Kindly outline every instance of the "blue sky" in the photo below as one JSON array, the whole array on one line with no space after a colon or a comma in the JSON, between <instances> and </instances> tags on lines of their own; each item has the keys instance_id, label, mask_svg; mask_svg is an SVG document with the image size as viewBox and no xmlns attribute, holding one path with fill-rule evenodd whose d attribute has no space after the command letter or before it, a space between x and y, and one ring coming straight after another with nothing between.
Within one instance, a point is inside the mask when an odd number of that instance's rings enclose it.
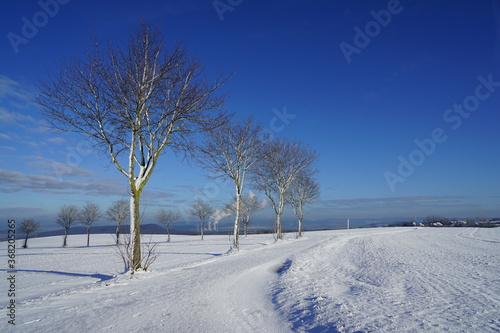
<instances>
[{"instance_id":1,"label":"blue sky","mask_svg":"<svg viewBox=\"0 0 500 333\"><path fill-rule=\"evenodd\" d=\"M306 142L319 152L321 199L308 207L306 219L310 221L331 221L332 226L348 218L354 221L389 221L440 214L450 217L500 216L500 139L498 135L500 96L500 4L499 0L463 1L396 0L386 1L204 1L121 1L42 0L38 1L12 1L1 3L0 76L0 213L6 218L34 218L50 227L59 207L64 204L84 205L86 201L95 201L105 209L111 201L127 197L126 180L103 155L97 155L82 136L49 133L36 107L28 97L36 93L33 85L62 59L80 55L87 49L93 30L102 39L118 40L136 26L141 19L161 26L169 45L182 39L191 54L202 60L210 73L217 69L235 73L223 88L232 94L226 105L227 110L242 115L252 114L277 134ZM196 196L203 196L219 209L233 194L231 183L215 183L203 176L204 172L167 152L161 159L143 194L142 203L149 221L158 208L186 209ZM258 215L264 220L272 221L272 212L265 210Z\"/></svg>"}]
</instances>

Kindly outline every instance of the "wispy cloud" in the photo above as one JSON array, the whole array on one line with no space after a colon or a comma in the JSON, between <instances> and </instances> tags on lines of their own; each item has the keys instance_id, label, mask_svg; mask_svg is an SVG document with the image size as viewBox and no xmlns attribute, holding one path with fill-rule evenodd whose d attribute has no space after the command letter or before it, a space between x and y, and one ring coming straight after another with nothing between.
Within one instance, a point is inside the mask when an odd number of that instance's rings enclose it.
<instances>
[{"instance_id":1,"label":"wispy cloud","mask_svg":"<svg viewBox=\"0 0 500 333\"><path fill-rule=\"evenodd\" d=\"M471 198L463 196L444 195L442 196L418 196L396 197L362 198L330 200L324 200L316 203L318 208L315 212L321 211L326 214L330 214L345 215L363 217L380 217L403 216L427 215L451 210L458 211L464 208L475 208L477 205L466 202Z\"/></svg>"},{"instance_id":2,"label":"wispy cloud","mask_svg":"<svg viewBox=\"0 0 500 333\"><path fill-rule=\"evenodd\" d=\"M66 141L65 140L65 139L61 137L55 137L47 139L48 144L49 143L56 144L60 144Z\"/></svg>"},{"instance_id":3,"label":"wispy cloud","mask_svg":"<svg viewBox=\"0 0 500 333\"><path fill-rule=\"evenodd\" d=\"M0 146L0 150L15 151L17 151L17 148L9 146Z\"/></svg>"},{"instance_id":4,"label":"wispy cloud","mask_svg":"<svg viewBox=\"0 0 500 333\"><path fill-rule=\"evenodd\" d=\"M460 196L409 196L407 197L392 197L370 198L341 199L337 200L328 200L323 202L331 206L344 207L348 208L364 206L397 205L399 206L404 205L427 204L432 203L443 203L458 202L462 201L466 197Z\"/></svg>"},{"instance_id":5,"label":"wispy cloud","mask_svg":"<svg viewBox=\"0 0 500 333\"><path fill-rule=\"evenodd\" d=\"M18 135L14 133L0 133L0 139L7 140L19 140L19 135Z\"/></svg>"},{"instance_id":6,"label":"wispy cloud","mask_svg":"<svg viewBox=\"0 0 500 333\"><path fill-rule=\"evenodd\" d=\"M0 107L0 122L4 123L5 124L18 124L23 122L36 123L36 120L31 116L23 114L19 112L13 111L9 111L5 109Z\"/></svg>"},{"instance_id":7,"label":"wispy cloud","mask_svg":"<svg viewBox=\"0 0 500 333\"><path fill-rule=\"evenodd\" d=\"M25 165L29 167L34 167L38 169L40 173L51 176L62 177L94 177L97 175L90 170L66 163L62 163L49 158L44 157L36 155L29 155L22 158L30 161Z\"/></svg>"},{"instance_id":8,"label":"wispy cloud","mask_svg":"<svg viewBox=\"0 0 500 333\"><path fill-rule=\"evenodd\" d=\"M0 192L7 193L12 193L22 191L30 191L44 193L71 194L82 194L99 196L120 195L127 195L126 188L112 181L105 180L98 178L93 178L82 181L82 180L77 181L66 179L43 175L28 174L17 171L8 170L4 169L0 169Z\"/></svg>"},{"instance_id":9,"label":"wispy cloud","mask_svg":"<svg viewBox=\"0 0 500 333\"><path fill-rule=\"evenodd\" d=\"M6 128L13 129L11 128L21 129L25 131L38 134L43 133L48 133L49 129L46 122L42 120L36 119L30 115L21 112L8 110L0 106L0 125L2 125Z\"/></svg>"},{"instance_id":10,"label":"wispy cloud","mask_svg":"<svg viewBox=\"0 0 500 333\"><path fill-rule=\"evenodd\" d=\"M26 89L22 87L20 83L16 81L5 75L0 75L0 99L10 97L14 97L20 99L29 99L29 94Z\"/></svg>"}]
</instances>

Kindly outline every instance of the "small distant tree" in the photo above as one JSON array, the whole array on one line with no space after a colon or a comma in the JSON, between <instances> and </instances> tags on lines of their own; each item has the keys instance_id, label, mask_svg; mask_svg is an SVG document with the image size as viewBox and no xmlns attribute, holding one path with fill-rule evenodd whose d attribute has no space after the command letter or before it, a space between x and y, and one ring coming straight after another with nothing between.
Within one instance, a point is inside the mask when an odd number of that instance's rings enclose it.
<instances>
[{"instance_id":1,"label":"small distant tree","mask_svg":"<svg viewBox=\"0 0 500 333\"><path fill-rule=\"evenodd\" d=\"M85 226L87 230L87 247L89 246L90 238L90 229L93 223L97 220L102 217L101 209L100 208L97 204L89 202L87 202L87 203L80 212L79 218L81 223L81 224L86 225Z\"/></svg>"},{"instance_id":2,"label":"small distant tree","mask_svg":"<svg viewBox=\"0 0 500 333\"><path fill-rule=\"evenodd\" d=\"M193 202L192 207L190 210L191 215L199 217L200 221L201 238L203 241L204 235L205 224L207 219L207 218L211 216L214 212L214 209L207 203L201 199L198 199Z\"/></svg>"},{"instance_id":3,"label":"small distant tree","mask_svg":"<svg viewBox=\"0 0 500 333\"><path fill-rule=\"evenodd\" d=\"M29 235L37 230L38 230L39 224L40 223L35 222L34 219L30 218L31 219L24 219L21 224L19 229L21 233L25 233L25 239L24 243L22 247L27 249L28 245L27 244Z\"/></svg>"},{"instance_id":4,"label":"small distant tree","mask_svg":"<svg viewBox=\"0 0 500 333\"><path fill-rule=\"evenodd\" d=\"M79 212L77 206L73 205L64 205L64 206L60 208L57 218L56 223L57 224L64 228L65 233L63 243L63 247L67 247L67 238L69 231L70 228L73 223L78 220L79 214Z\"/></svg>"},{"instance_id":5,"label":"small distant tree","mask_svg":"<svg viewBox=\"0 0 500 333\"><path fill-rule=\"evenodd\" d=\"M305 204L318 199L320 194L319 189L319 185L313 177L315 170L305 169L299 173L292 183L289 189L286 193L286 200L291 205L298 220L298 237L302 237L303 222L304 214L303 207Z\"/></svg>"},{"instance_id":6,"label":"small distant tree","mask_svg":"<svg viewBox=\"0 0 500 333\"><path fill-rule=\"evenodd\" d=\"M180 218L180 214L172 211L170 210L160 209L157 214L157 219L160 223L164 225L166 229L168 237L167 238L167 242L170 242L171 239L170 234L170 227L172 223Z\"/></svg>"},{"instance_id":7,"label":"small distant tree","mask_svg":"<svg viewBox=\"0 0 500 333\"><path fill-rule=\"evenodd\" d=\"M247 237L249 224L250 224L252 214L256 211L263 209L266 205L266 201L262 201L251 191L246 195L242 196L241 203L241 223L243 226L244 236ZM225 212L226 212L232 215L236 215L236 208L237 204L236 202L236 198L234 198L232 203L228 204L225 208Z\"/></svg>"},{"instance_id":8,"label":"small distant tree","mask_svg":"<svg viewBox=\"0 0 500 333\"><path fill-rule=\"evenodd\" d=\"M120 237L121 227L129 218L130 210L129 203L125 200L121 200L117 201L114 201L107 210L106 213L109 218L116 223L117 227L116 232L116 244L120 244Z\"/></svg>"}]
</instances>

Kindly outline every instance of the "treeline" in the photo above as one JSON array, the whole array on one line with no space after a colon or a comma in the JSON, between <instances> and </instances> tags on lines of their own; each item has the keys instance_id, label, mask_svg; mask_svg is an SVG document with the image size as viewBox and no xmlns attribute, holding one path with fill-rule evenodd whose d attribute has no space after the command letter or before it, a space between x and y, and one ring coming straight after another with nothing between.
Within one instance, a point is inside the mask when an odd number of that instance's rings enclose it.
<instances>
[{"instance_id":1,"label":"treeline","mask_svg":"<svg viewBox=\"0 0 500 333\"><path fill-rule=\"evenodd\" d=\"M465 219L451 219L444 216L438 215L429 215L420 222L416 221L405 221L393 223L388 226L393 227L398 226L409 227L413 227L417 226L426 227L482 227L486 228L499 227L500 225L500 218L490 218L481 216L477 217L469 217Z\"/></svg>"}]
</instances>

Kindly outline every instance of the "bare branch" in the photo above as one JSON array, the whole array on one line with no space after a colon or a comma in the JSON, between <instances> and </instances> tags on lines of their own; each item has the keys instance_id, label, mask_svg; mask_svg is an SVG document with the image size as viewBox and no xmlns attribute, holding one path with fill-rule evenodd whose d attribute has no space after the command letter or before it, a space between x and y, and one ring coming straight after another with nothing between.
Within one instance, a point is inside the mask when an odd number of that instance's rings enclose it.
<instances>
[{"instance_id":1,"label":"bare branch","mask_svg":"<svg viewBox=\"0 0 500 333\"><path fill-rule=\"evenodd\" d=\"M303 206L308 203L318 199L320 195L319 185L314 178L315 170L309 168L301 171L293 181L285 196L286 201L291 205L298 220L298 237L302 237L303 221L304 215Z\"/></svg>"},{"instance_id":2,"label":"bare branch","mask_svg":"<svg viewBox=\"0 0 500 333\"><path fill-rule=\"evenodd\" d=\"M65 205L61 207L57 216L56 223L57 224L64 228L65 233L63 243L63 247L67 247L67 238L70 228L74 222L78 220L79 212L78 208L74 205Z\"/></svg>"},{"instance_id":3,"label":"bare branch","mask_svg":"<svg viewBox=\"0 0 500 333\"><path fill-rule=\"evenodd\" d=\"M198 199L193 202L192 207L190 210L190 214L199 217L200 221L201 240L202 239L203 241L205 225L207 218L211 216L214 212L213 208L206 202L201 199Z\"/></svg>"},{"instance_id":4,"label":"bare branch","mask_svg":"<svg viewBox=\"0 0 500 333\"><path fill-rule=\"evenodd\" d=\"M25 234L25 239L24 243L22 247L27 249L27 243L29 235L39 229L39 223L34 221L35 220L31 218L29 219L24 219L21 223L19 230L20 232Z\"/></svg>"},{"instance_id":5,"label":"bare branch","mask_svg":"<svg viewBox=\"0 0 500 333\"><path fill-rule=\"evenodd\" d=\"M129 219L130 214L129 203L125 200L118 200L120 201L115 201L111 203L106 212L107 216L114 222L115 222L117 226L116 233L116 241L118 245L120 242L120 235L121 227L127 219Z\"/></svg>"},{"instance_id":6,"label":"bare branch","mask_svg":"<svg viewBox=\"0 0 500 333\"><path fill-rule=\"evenodd\" d=\"M170 228L172 223L180 218L180 214L176 212L174 212L170 210L160 209L157 213L156 218L157 216L157 220L165 226L168 235L167 242L170 242Z\"/></svg>"}]
</instances>

